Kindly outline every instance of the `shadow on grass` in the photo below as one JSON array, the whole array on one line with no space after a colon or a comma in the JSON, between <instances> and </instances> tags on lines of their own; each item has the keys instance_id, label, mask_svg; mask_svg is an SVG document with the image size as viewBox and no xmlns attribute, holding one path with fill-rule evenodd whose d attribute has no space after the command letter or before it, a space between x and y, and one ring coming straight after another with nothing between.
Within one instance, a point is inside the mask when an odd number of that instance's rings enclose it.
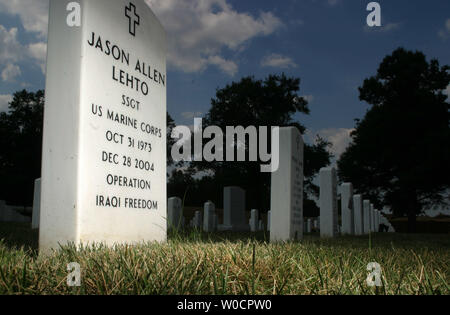
<instances>
[{"instance_id":1,"label":"shadow on grass","mask_svg":"<svg viewBox=\"0 0 450 315\"><path fill-rule=\"evenodd\" d=\"M13 249L23 249L26 251L30 251L37 254L38 246L38 230L31 230L31 223L23 223L1 222L0 225L0 238L8 248Z\"/></svg>"},{"instance_id":2,"label":"shadow on grass","mask_svg":"<svg viewBox=\"0 0 450 315\"><path fill-rule=\"evenodd\" d=\"M291 242L294 243L313 244L320 247L347 248L350 246L355 249L368 249L370 245L371 249L384 248L411 248L446 249L450 249L450 239L448 235L428 234L411 234L389 233L372 233L371 235L357 236L341 236L334 238L320 238L319 232L318 233L305 234L302 240ZM270 232L259 232L255 233L249 232L224 232L206 233L193 229L179 231L169 230L168 237L170 241L191 242L199 242L218 243L227 242L236 243L244 241L253 242L261 244L265 244L270 242Z\"/></svg>"}]
</instances>

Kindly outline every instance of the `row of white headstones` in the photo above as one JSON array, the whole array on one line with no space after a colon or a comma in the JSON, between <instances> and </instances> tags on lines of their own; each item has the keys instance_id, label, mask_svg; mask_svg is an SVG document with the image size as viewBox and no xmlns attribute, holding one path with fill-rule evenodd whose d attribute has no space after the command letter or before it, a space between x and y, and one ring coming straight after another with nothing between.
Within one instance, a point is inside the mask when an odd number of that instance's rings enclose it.
<instances>
[{"instance_id":1,"label":"row of white headstones","mask_svg":"<svg viewBox=\"0 0 450 315\"><path fill-rule=\"evenodd\" d=\"M374 208L374 204L369 200L365 200L361 194L353 195L353 183L343 183L341 186L341 225L338 225L337 176L335 168L323 168L320 172L320 213L321 217L320 224L320 232L322 237L334 237L339 234L352 235L361 235L368 234L372 232L378 232L381 224L385 225L392 233L394 230L392 226L380 210Z\"/></svg>"},{"instance_id":2,"label":"row of white headstones","mask_svg":"<svg viewBox=\"0 0 450 315\"><path fill-rule=\"evenodd\" d=\"M381 224L385 225L393 232L393 228L379 210L375 209L370 200L363 200L362 195L353 195L353 185L349 183L341 184L341 225L338 224L336 189L331 190L331 194L327 194L330 175L335 176L335 169L323 168L321 172L321 180L323 177L323 185L321 185L321 215L322 221L318 218L309 218L304 221L304 232L309 233L320 230L323 237L334 237L340 234L345 235L362 235L378 231ZM245 214L245 193L240 187L225 187L224 192L225 205L224 210L224 217L237 218L232 223L229 219L228 224L219 225L219 218L215 210L215 204L210 201L205 203L203 211L196 211L188 226L205 232L224 231L228 230L257 232L266 230L270 231L271 221L271 211L268 211L266 225L260 217L259 211L255 209L251 210L250 217L247 227L238 217L243 218ZM168 229L174 228L178 229L186 227L182 206L182 200L176 196L168 199L168 214L167 219ZM332 179L331 183L336 182Z\"/></svg>"},{"instance_id":3,"label":"row of white headstones","mask_svg":"<svg viewBox=\"0 0 450 315\"><path fill-rule=\"evenodd\" d=\"M392 226L379 210L375 209L370 200L364 200L362 195L353 195L353 186L350 182L341 185L341 217L342 225L339 225L338 210L337 175L335 168L324 168L320 170L320 219L309 219L305 222L303 215L303 140L298 129L292 127L280 128L280 162L278 170L272 173L271 192L271 210L267 216L267 228L271 233L271 241L283 241L302 238L304 232L309 233L314 229L320 229L320 237L335 237L340 234L349 235L362 235L378 231L381 224L386 225L393 232ZM205 203L203 212L197 211L188 226L209 232L216 231L250 231L255 232L264 230L264 223L259 218L259 211L255 209L251 211L250 219L247 225L245 221L245 191L238 187L225 187L224 192L224 216L222 225L218 225L218 217L215 211L215 205L209 201ZM182 214L181 199L175 197L168 200L168 228L184 226L184 219Z\"/></svg>"}]
</instances>

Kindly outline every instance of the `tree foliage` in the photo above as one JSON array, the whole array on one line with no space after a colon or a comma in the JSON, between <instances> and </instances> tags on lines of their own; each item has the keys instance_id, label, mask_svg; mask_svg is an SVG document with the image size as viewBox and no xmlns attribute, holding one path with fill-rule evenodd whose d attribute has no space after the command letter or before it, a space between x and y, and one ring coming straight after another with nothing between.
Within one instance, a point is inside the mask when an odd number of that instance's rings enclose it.
<instances>
[{"instance_id":1,"label":"tree foliage","mask_svg":"<svg viewBox=\"0 0 450 315\"><path fill-rule=\"evenodd\" d=\"M9 107L9 112L0 113L0 159L0 198L19 205L31 205L33 196L34 184L34 180L40 177L41 169L42 136L43 122L44 96L44 91L30 92L24 90L15 93Z\"/></svg>"},{"instance_id":2,"label":"tree foliage","mask_svg":"<svg viewBox=\"0 0 450 315\"><path fill-rule=\"evenodd\" d=\"M393 209L395 215L409 215L409 230L414 232L416 215L420 213L426 205L442 202L450 185L450 147L449 104L446 96L443 92L450 83L450 66L440 66L437 60L428 61L423 53L409 51L399 48L383 60L376 75L365 80L363 86L359 88L360 100L367 102L371 107L363 119L357 122L356 129L352 134L353 142L338 162L340 180L354 183L357 191L377 201L378 206L387 205Z\"/></svg>"}]
</instances>

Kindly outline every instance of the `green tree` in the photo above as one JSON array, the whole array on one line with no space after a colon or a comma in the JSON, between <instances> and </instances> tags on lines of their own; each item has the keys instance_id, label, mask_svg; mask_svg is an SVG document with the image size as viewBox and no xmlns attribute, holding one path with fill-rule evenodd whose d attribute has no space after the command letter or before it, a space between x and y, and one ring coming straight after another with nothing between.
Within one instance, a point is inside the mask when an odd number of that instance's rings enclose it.
<instances>
[{"instance_id":1,"label":"green tree","mask_svg":"<svg viewBox=\"0 0 450 315\"><path fill-rule=\"evenodd\" d=\"M12 102L9 105L9 111L0 114L0 147L2 148L0 152L0 186L0 199L4 199L11 203L21 205L31 205L33 196L34 180L40 177L41 169L42 135L43 123L44 91L30 92L25 90L14 93Z\"/></svg>"},{"instance_id":2,"label":"green tree","mask_svg":"<svg viewBox=\"0 0 450 315\"><path fill-rule=\"evenodd\" d=\"M353 142L338 161L339 176L342 181L349 181L353 183L357 191L377 201L378 206L389 205L397 216L408 216L408 231L415 232L416 216L423 211L425 206L442 202L450 183L450 147L449 104L443 92L450 83L449 66L440 66L437 60L428 61L423 53L409 51L399 48L383 60L376 75L365 80L360 90L360 100L372 105L363 119L357 122L356 129L352 134Z\"/></svg>"},{"instance_id":3,"label":"green tree","mask_svg":"<svg viewBox=\"0 0 450 315\"><path fill-rule=\"evenodd\" d=\"M293 118L295 114L309 114L308 102L298 95L300 88L300 78L291 78L283 75L271 75L263 80L257 80L253 77L246 77L223 88L217 90L216 97L211 100L212 105L203 122L204 128L211 126L217 126L224 130L229 126L241 126L245 128L252 126L258 127L263 126L271 127L276 126L296 126L303 135L306 128ZM190 165L197 170L211 172L216 193L212 194L220 197L224 186L239 186L246 190L247 196L247 208L256 208L264 211L270 208L270 174L260 172L261 161L256 162L215 162L211 163L201 162L195 162ZM326 150L329 144L319 137L315 145L305 145L304 163L305 169L305 191L317 193L318 189L313 185L312 180L319 170L330 163L331 154ZM221 197L215 200L215 202L221 203ZM269 139L268 148L272 144ZM246 151L248 152L248 139Z\"/></svg>"}]
</instances>

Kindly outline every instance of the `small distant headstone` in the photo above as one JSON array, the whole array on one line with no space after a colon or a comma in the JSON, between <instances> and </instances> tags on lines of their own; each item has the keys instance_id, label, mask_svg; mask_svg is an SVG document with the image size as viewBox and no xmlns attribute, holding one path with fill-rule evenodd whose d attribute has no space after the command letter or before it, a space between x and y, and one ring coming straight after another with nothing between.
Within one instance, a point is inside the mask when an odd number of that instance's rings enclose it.
<instances>
[{"instance_id":1,"label":"small distant headstone","mask_svg":"<svg viewBox=\"0 0 450 315\"><path fill-rule=\"evenodd\" d=\"M168 228L171 228L178 229L182 227L182 200L177 197L173 197L168 199L168 216L167 220Z\"/></svg>"},{"instance_id":2,"label":"small distant headstone","mask_svg":"<svg viewBox=\"0 0 450 315\"><path fill-rule=\"evenodd\" d=\"M371 218L370 219L371 231L372 233L375 232L375 211L374 206L371 202L370 207L370 214Z\"/></svg>"},{"instance_id":3,"label":"small distant headstone","mask_svg":"<svg viewBox=\"0 0 450 315\"><path fill-rule=\"evenodd\" d=\"M364 226L363 231L364 229L364 234L369 234L371 231L371 220L370 205L370 201L368 200L364 200L363 203L363 214Z\"/></svg>"},{"instance_id":4,"label":"small distant headstone","mask_svg":"<svg viewBox=\"0 0 450 315\"><path fill-rule=\"evenodd\" d=\"M333 237L337 236L338 232L338 216L337 193L337 176L335 168L322 168L320 171L320 231L321 237Z\"/></svg>"},{"instance_id":5,"label":"small distant headstone","mask_svg":"<svg viewBox=\"0 0 450 315\"><path fill-rule=\"evenodd\" d=\"M341 186L341 206L342 228L342 234L353 235L355 234L354 225L354 218L353 195L353 185L350 183L343 183Z\"/></svg>"},{"instance_id":6,"label":"small distant headstone","mask_svg":"<svg viewBox=\"0 0 450 315\"><path fill-rule=\"evenodd\" d=\"M219 230L226 231L233 231L237 232L248 231L248 226L245 222L245 208L246 200L245 191L239 187L224 187L224 194L223 225L219 226Z\"/></svg>"},{"instance_id":7,"label":"small distant headstone","mask_svg":"<svg viewBox=\"0 0 450 315\"><path fill-rule=\"evenodd\" d=\"M203 231L210 233L214 231L214 224L215 208L215 204L209 201L204 204L203 229Z\"/></svg>"},{"instance_id":8,"label":"small distant headstone","mask_svg":"<svg viewBox=\"0 0 450 315\"><path fill-rule=\"evenodd\" d=\"M307 223L306 232L308 233L312 233L312 223L313 225L312 219L307 219Z\"/></svg>"},{"instance_id":9,"label":"small distant headstone","mask_svg":"<svg viewBox=\"0 0 450 315\"><path fill-rule=\"evenodd\" d=\"M193 227L196 229L202 229L203 222L202 215L201 211L196 211L195 214L193 221Z\"/></svg>"},{"instance_id":10,"label":"small distant headstone","mask_svg":"<svg viewBox=\"0 0 450 315\"><path fill-rule=\"evenodd\" d=\"M380 226L381 222L382 215L381 211L379 211L378 216L378 223Z\"/></svg>"},{"instance_id":11,"label":"small distant headstone","mask_svg":"<svg viewBox=\"0 0 450 315\"><path fill-rule=\"evenodd\" d=\"M315 218L313 222L314 230L318 231L319 227L319 222L318 218Z\"/></svg>"},{"instance_id":12,"label":"small distant headstone","mask_svg":"<svg viewBox=\"0 0 450 315\"><path fill-rule=\"evenodd\" d=\"M264 224L262 220L259 220L259 225L258 230L260 231L264 231Z\"/></svg>"},{"instance_id":13,"label":"small distant headstone","mask_svg":"<svg viewBox=\"0 0 450 315\"><path fill-rule=\"evenodd\" d=\"M298 129L294 127L287 127L279 129L279 167L271 176L271 199L270 240L273 242L302 239L303 235L303 186L304 176L303 172L304 162L303 156L304 144L303 139Z\"/></svg>"},{"instance_id":14,"label":"small distant headstone","mask_svg":"<svg viewBox=\"0 0 450 315\"><path fill-rule=\"evenodd\" d=\"M251 210L250 224L250 228L251 232L256 232L258 231L259 217L259 211L255 209Z\"/></svg>"},{"instance_id":15,"label":"small distant headstone","mask_svg":"<svg viewBox=\"0 0 450 315\"><path fill-rule=\"evenodd\" d=\"M353 197L354 217L354 227L355 235L363 235L364 233L364 229L363 208L363 203L362 196L360 195L354 195Z\"/></svg>"},{"instance_id":16,"label":"small distant headstone","mask_svg":"<svg viewBox=\"0 0 450 315\"><path fill-rule=\"evenodd\" d=\"M32 212L32 229L38 229L39 227L40 213L40 208L41 184L41 180L40 178L35 180L34 189L33 205Z\"/></svg>"},{"instance_id":17,"label":"small distant headstone","mask_svg":"<svg viewBox=\"0 0 450 315\"><path fill-rule=\"evenodd\" d=\"M379 212L376 208L375 211L375 219L374 217L375 225L375 231L378 232L379 232Z\"/></svg>"}]
</instances>

